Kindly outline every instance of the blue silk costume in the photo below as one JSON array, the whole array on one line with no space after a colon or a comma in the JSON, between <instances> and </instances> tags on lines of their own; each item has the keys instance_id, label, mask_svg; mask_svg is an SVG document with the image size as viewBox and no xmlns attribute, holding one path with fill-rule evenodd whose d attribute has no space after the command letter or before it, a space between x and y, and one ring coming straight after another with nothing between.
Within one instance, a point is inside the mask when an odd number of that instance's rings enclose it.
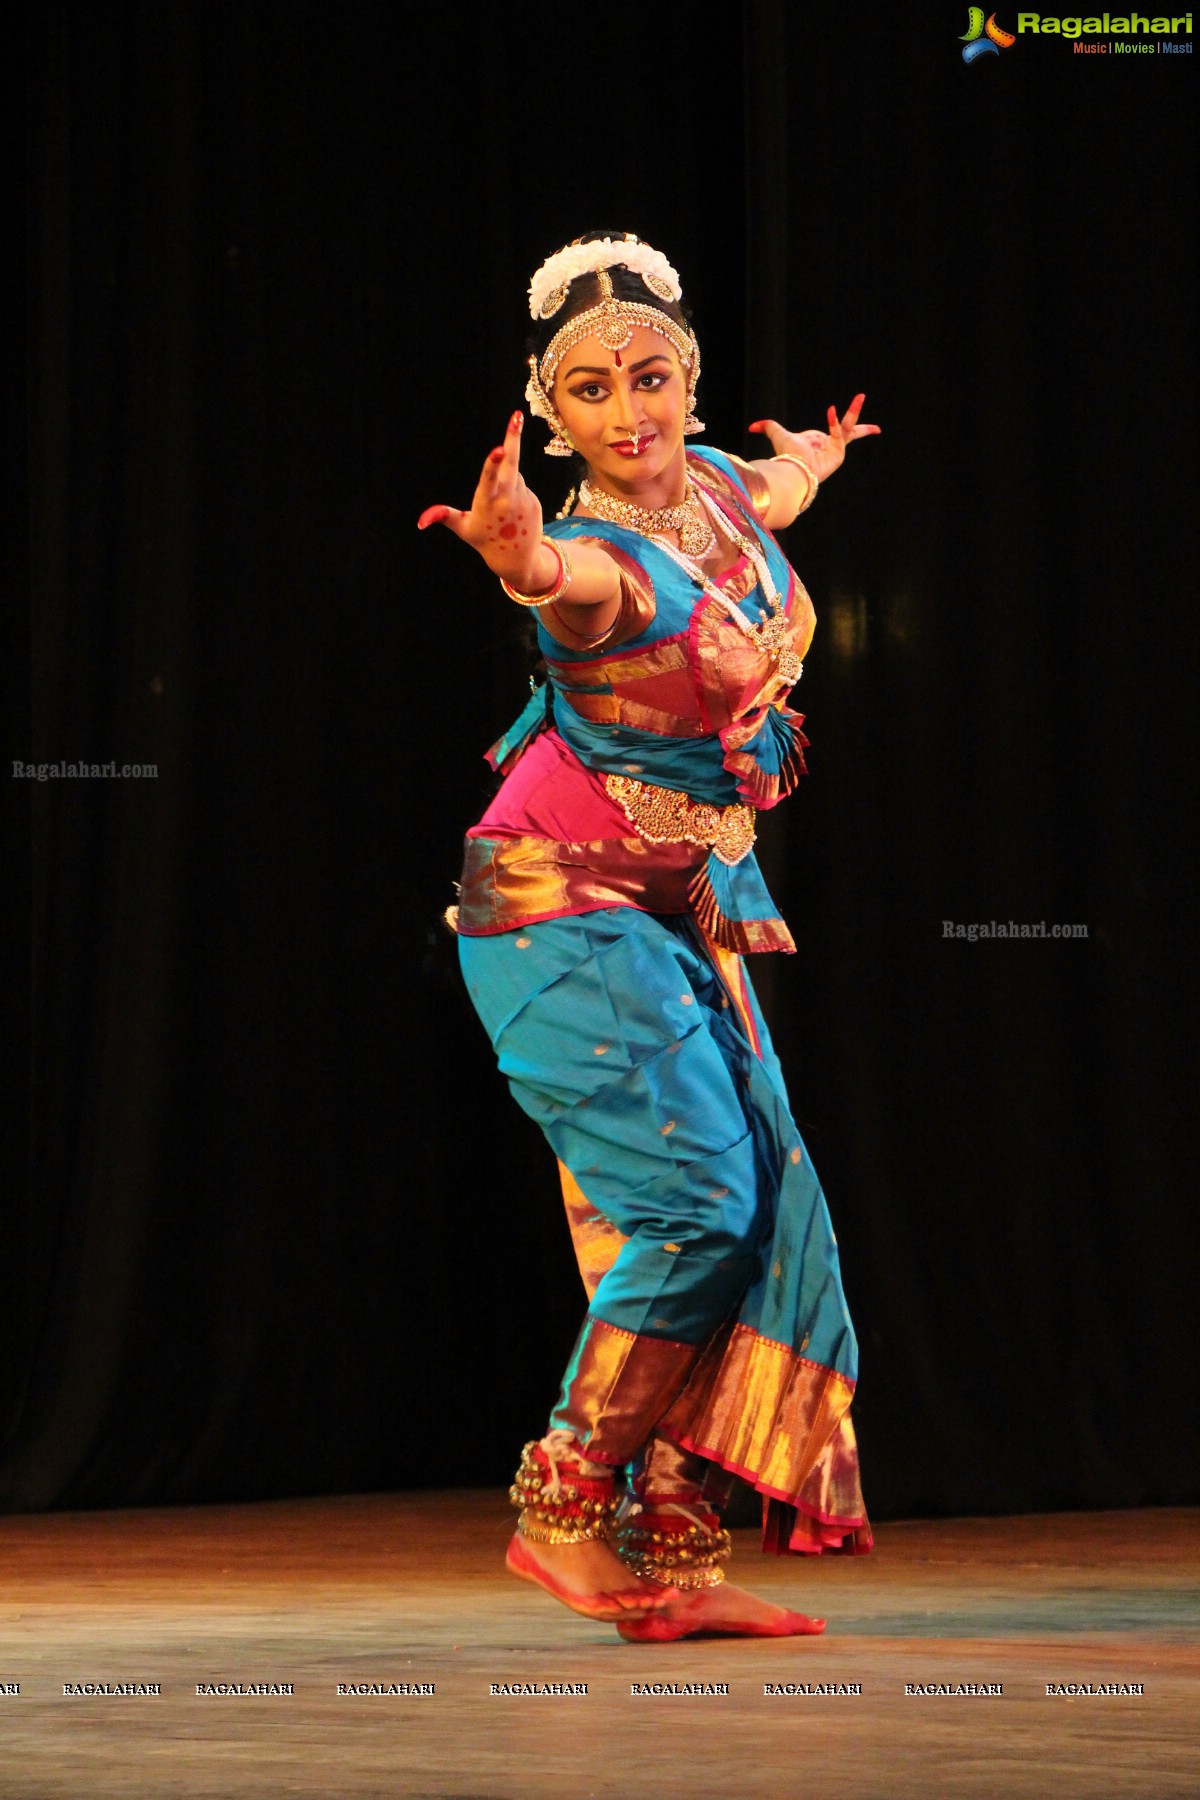
<instances>
[{"instance_id":1,"label":"blue silk costume","mask_svg":"<svg viewBox=\"0 0 1200 1800\"><path fill-rule=\"evenodd\" d=\"M540 1125L557 1159L589 1307L550 1425L570 1429L591 1461L703 1467L743 1476L764 1496L766 1545L778 1551L863 1550L871 1547L850 1413L858 1359L825 1198L790 1112L782 1073L742 958L747 951L794 948L749 851L730 863L696 836L657 841L612 775L716 809L773 806L802 771L800 718L786 707L790 665L748 637L664 549L625 528L578 516L550 524L547 536L603 542L622 568L622 619L602 643L569 648L539 626L550 678L492 754L509 779L468 842L457 928L463 977L518 1103ZM756 512L763 497L747 467L710 450L688 452L689 471L743 535L756 537L787 613L786 648L803 655L813 629L809 599ZM749 622L765 618L768 604L744 558L721 584Z\"/></svg>"}]
</instances>

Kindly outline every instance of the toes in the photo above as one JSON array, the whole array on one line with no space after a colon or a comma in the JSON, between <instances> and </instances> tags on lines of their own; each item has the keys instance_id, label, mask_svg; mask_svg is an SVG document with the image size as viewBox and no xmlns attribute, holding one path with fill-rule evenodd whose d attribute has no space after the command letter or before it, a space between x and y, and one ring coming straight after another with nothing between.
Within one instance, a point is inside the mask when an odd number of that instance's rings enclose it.
<instances>
[{"instance_id":1,"label":"toes","mask_svg":"<svg viewBox=\"0 0 1200 1800\"><path fill-rule=\"evenodd\" d=\"M608 1594L604 1597L632 1615L661 1611L668 1602L666 1596L662 1598L645 1590L632 1589Z\"/></svg>"},{"instance_id":2,"label":"toes","mask_svg":"<svg viewBox=\"0 0 1200 1800\"><path fill-rule=\"evenodd\" d=\"M818 1635L824 1632L826 1623L824 1619L811 1618L800 1613L788 1612L787 1617L790 1633L794 1635Z\"/></svg>"}]
</instances>

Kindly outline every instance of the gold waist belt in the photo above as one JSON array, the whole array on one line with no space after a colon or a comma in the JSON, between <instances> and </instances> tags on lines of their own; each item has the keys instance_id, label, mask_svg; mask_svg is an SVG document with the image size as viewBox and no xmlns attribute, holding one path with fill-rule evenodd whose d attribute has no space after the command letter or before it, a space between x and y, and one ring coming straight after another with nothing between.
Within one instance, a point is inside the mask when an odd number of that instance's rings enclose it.
<instances>
[{"instance_id":1,"label":"gold waist belt","mask_svg":"<svg viewBox=\"0 0 1200 1800\"><path fill-rule=\"evenodd\" d=\"M734 866L748 854L755 842L754 808L742 802L724 806L692 801L685 792L645 783L624 775L610 774L605 777L606 790L644 839L657 843L689 842L710 848L721 862Z\"/></svg>"}]
</instances>

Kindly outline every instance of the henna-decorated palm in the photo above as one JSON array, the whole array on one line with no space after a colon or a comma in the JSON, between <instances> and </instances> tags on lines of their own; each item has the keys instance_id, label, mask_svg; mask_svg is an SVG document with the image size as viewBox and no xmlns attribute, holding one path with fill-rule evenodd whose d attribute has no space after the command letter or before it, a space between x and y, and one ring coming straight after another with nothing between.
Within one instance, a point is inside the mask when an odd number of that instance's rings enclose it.
<instances>
[{"instance_id":1,"label":"henna-decorated palm","mask_svg":"<svg viewBox=\"0 0 1200 1800\"><path fill-rule=\"evenodd\" d=\"M477 551L496 575L523 593L529 589L542 535L542 508L537 496L526 486L519 469L519 454L523 415L518 411L511 416L503 444L488 454L469 511L443 505L427 507L418 520L419 530L440 522Z\"/></svg>"},{"instance_id":2,"label":"henna-decorated palm","mask_svg":"<svg viewBox=\"0 0 1200 1800\"><path fill-rule=\"evenodd\" d=\"M756 421L748 427L749 432L767 434L776 455L791 453L800 456L811 466L819 482L841 466L849 443L865 436L879 434L881 428L877 425L857 422L866 395L858 394L840 420L833 405L828 408L828 433L815 429L799 432L790 432L776 421L769 419Z\"/></svg>"}]
</instances>

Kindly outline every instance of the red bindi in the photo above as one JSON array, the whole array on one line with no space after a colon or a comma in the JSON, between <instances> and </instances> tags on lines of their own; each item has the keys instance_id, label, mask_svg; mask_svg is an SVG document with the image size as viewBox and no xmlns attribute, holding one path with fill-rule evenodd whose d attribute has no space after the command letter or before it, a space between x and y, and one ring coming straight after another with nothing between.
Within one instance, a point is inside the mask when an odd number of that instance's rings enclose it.
<instances>
[{"instance_id":1,"label":"red bindi","mask_svg":"<svg viewBox=\"0 0 1200 1800\"><path fill-rule=\"evenodd\" d=\"M622 363L620 353L619 351L615 351L614 354L615 363L617 367L621 367Z\"/></svg>"}]
</instances>

